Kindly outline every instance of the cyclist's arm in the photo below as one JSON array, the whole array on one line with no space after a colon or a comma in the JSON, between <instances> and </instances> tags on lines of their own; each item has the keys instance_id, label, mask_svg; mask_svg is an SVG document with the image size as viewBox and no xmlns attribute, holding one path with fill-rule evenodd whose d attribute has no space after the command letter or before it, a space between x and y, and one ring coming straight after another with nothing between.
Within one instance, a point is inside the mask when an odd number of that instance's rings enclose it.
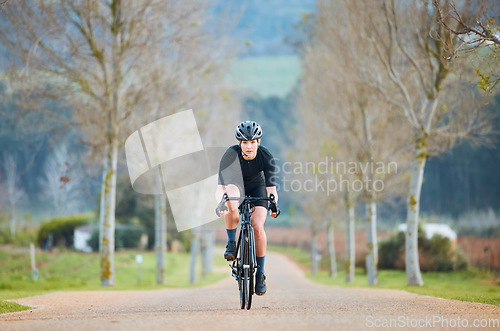
<instances>
[{"instance_id":1,"label":"cyclist's arm","mask_svg":"<svg viewBox=\"0 0 500 331\"><path fill-rule=\"evenodd\" d=\"M226 185L222 185L220 183L217 187L216 194L216 198L217 202L221 201L224 194L225 193L227 193L229 197L239 197L240 195L239 190L236 185L230 184ZM232 212L237 211L238 207L238 201L234 200L226 202L227 209L228 208L227 212ZM223 215L225 214L224 212Z\"/></svg>"},{"instance_id":2,"label":"cyclist's arm","mask_svg":"<svg viewBox=\"0 0 500 331\"><path fill-rule=\"evenodd\" d=\"M224 185L217 185L217 187L216 191L215 196L217 203L221 201L222 199L223 194L226 192L226 186Z\"/></svg>"},{"instance_id":3,"label":"cyclist's arm","mask_svg":"<svg viewBox=\"0 0 500 331\"><path fill-rule=\"evenodd\" d=\"M270 194L274 194L275 198L275 201L278 202L278 196L276 186L269 186L271 187L266 187L267 195L269 198Z\"/></svg>"}]
</instances>

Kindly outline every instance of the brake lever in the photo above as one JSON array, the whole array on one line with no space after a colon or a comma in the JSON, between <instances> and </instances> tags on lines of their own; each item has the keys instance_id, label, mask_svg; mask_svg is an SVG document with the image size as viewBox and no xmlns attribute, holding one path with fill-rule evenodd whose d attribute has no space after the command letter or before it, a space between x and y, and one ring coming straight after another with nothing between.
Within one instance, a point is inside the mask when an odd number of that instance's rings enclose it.
<instances>
[{"instance_id":1,"label":"brake lever","mask_svg":"<svg viewBox=\"0 0 500 331\"><path fill-rule=\"evenodd\" d=\"M222 212L227 210L228 209L225 203L228 201L228 197L227 193L224 193L221 201L217 207L216 210L216 215L219 217L223 216L221 214Z\"/></svg>"},{"instance_id":2,"label":"brake lever","mask_svg":"<svg viewBox=\"0 0 500 331\"><path fill-rule=\"evenodd\" d=\"M270 200L269 205L269 209L273 212L271 213L275 213L276 215L274 218L278 217L280 213L280 211L278 207L277 202L275 202L275 198L274 194L271 193L269 197Z\"/></svg>"}]
</instances>

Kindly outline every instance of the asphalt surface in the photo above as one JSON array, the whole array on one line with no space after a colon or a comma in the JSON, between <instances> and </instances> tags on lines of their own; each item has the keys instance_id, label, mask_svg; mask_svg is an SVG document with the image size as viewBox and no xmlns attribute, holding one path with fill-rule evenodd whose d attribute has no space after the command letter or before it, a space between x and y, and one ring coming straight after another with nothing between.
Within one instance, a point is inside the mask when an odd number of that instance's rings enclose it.
<instances>
[{"instance_id":1,"label":"asphalt surface","mask_svg":"<svg viewBox=\"0 0 500 331\"><path fill-rule=\"evenodd\" d=\"M384 329L389 326L393 329L484 329L500 329L500 315L500 306L471 303L421 296L401 291L377 289L347 289L318 285L306 279L298 266L283 255L268 253L266 265L268 292L263 296L253 296L252 310L240 310L239 305L239 295L236 282L228 273L228 278L207 287L192 289L167 289L148 291L104 291L82 292L58 292L45 295L14 300L19 303L38 308L31 310L0 315L0 330L149 330L348 330Z\"/></svg>"}]
</instances>

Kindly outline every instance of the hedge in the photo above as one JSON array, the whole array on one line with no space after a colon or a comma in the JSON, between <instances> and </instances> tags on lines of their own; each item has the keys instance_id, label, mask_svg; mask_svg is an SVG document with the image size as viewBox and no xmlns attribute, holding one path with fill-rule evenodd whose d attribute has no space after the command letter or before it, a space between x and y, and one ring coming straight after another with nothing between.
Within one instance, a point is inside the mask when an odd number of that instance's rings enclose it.
<instances>
[{"instance_id":1,"label":"hedge","mask_svg":"<svg viewBox=\"0 0 500 331\"><path fill-rule=\"evenodd\" d=\"M55 218L49 220L43 223L39 229L38 234L38 244L43 248L45 243L49 238L49 234L52 233L53 246L62 245L69 248L73 246L74 229L89 222L92 217L92 214L82 214L80 215L73 215Z\"/></svg>"}]
</instances>

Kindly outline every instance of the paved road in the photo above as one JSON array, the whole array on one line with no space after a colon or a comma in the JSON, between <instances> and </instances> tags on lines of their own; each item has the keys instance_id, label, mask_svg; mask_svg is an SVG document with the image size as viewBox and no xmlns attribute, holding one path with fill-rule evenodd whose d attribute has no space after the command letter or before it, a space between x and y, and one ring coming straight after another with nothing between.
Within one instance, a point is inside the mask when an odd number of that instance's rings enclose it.
<instances>
[{"instance_id":1,"label":"paved road","mask_svg":"<svg viewBox=\"0 0 500 331\"><path fill-rule=\"evenodd\" d=\"M402 330L409 326L433 327L454 329L467 323L471 328L474 322L488 323L489 319L500 320L500 307L489 305L470 303L419 296L400 291L375 289L345 289L318 285L304 278L302 271L292 262L281 254L268 254L266 261L266 271L268 275L268 293L261 297L254 296L253 308L249 311L240 309L236 282L230 277L210 286L194 289L167 289L151 291L120 291L62 292L16 300L22 304L40 307L29 311L0 315L0 330L145 330L337 330L365 330L391 324Z\"/></svg>"}]
</instances>

